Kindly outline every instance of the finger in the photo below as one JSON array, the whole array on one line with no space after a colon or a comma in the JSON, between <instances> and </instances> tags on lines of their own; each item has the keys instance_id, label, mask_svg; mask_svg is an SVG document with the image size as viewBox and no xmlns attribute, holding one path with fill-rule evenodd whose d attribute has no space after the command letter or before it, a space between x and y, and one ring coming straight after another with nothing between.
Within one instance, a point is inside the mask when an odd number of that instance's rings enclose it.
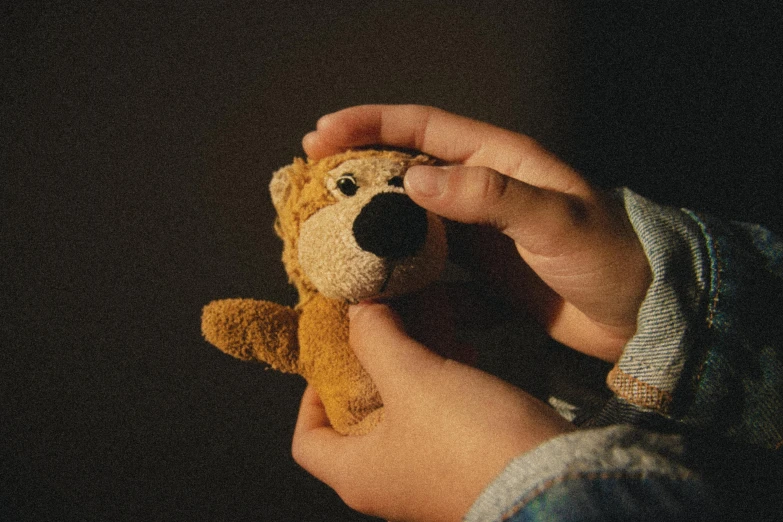
<instances>
[{"instance_id":1,"label":"finger","mask_svg":"<svg viewBox=\"0 0 783 522\"><path fill-rule=\"evenodd\" d=\"M529 254L548 257L561 256L583 247L590 238L585 235L592 229L592 212L590 200L527 184L488 168L455 166L445 168L417 166L410 168L405 177L406 191L411 198L424 208L449 219L465 223L490 225L510 237Z\"/></svg>"},{"instance_id":2,"label":"finger","mask_svg":"<svg viewBox=\"0 0 783 522\"><path fill-rule=\"evenodd\" d=\"M426 379L426 372L443 361L441 357L433 353L407 335L398 316L387 306L376 303L362 303L350 307L350 344L360 362L373 379L387 407L396 403L414 389L421 380Z\"/></svg>"},{"instance_id":3,"label":"finger","mask_svg":"<svg viewBox=\"0 0 783 522\"><path fill-rule=\"evenodd\" d=\"M611 338L606 357L614 357L636 327L636 314L649 284L649 266L636 236L624 215L622 206L598 192L579 197L529 185L486 168L472 167L454 167L442 168L417 166L410 168L405 177L406 192L421 206L455 221L487 224L495 227L515 241L520 256L554 294L537 284L532 287L544 301L538 316L546 323L551 335L563 340L582 331L582 337ZM593 353L597 349L592 346L580 346L583 351ZM623 277L617 277L618 267L623 267Z\"/></svg>"},{"instance_id":4,"label":"finger","mask_svg":"<svg viewBox=\"0 0 783 522\"><path fill-rule=\"evenodd\" d=\"M300 405L300 413L297 422L296 429L300 428L307 431L323 428L330 428L331 425L322 402L316 391L312 386L308 385L304 391Z\"/></svg>"},{"instance_id":5,"label":"finger","mask_svg":"<svg viewBox=\"0 0 783 522\"><path fill-rule=\"evenodd\" d=\"M529 137L431 107L412 105L366 105L353 107L324 116L319 120L316 131L304 136L303 147L309 156L319 158L342 151L347 148L375 144L379 144L416 149L451 163L487 167L536 185L568 192L585 184L580 176L559 161Z\"/></svg>"},{"instance_id":6,"label":"finger","mask_svg":"<svg viewBox=\"0 0 783 522\"><path fill-rule=\"evenodd\" d=\"M331 427L324 408L317 394L312 386L308 386L303 394L299 414L294 432L292 444L292 455L295 461L302 467L320 480L331 485L340 477L344 476L346 467L349 460L344 438Z\"/></svg>"}]
</instances>

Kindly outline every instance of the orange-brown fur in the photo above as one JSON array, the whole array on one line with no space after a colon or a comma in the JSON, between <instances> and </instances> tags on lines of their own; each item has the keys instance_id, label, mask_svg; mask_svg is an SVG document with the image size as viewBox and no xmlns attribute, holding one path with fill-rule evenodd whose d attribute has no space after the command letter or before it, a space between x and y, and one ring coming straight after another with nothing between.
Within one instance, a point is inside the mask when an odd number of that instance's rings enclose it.
<instances>
[{"instance_id":1,"label":"orange-brown fur","mask_svg":"<svg viewBox=\"0 0 783 522\"><path fill-rule=\"evenodd\" d=\"M332 425L341 434L358 434L368 432L379 422L382 414L382 401L368 374L364 371L348 345L347 302L322 296L301 269L298 256L298 238L302 224L319 210L337 202L324 184L328 172L349 159L374 158L382 157L401 162L406 166L430 162L427 158L388 151L350 151L316 161L295 160L293 164L279 171L270 186L278 216L274 228L283 241L283 261L290 280L297 288L300 300L296 307L292 308L269 302L250 299L227 299L212 302L203 309L202 330L206 339L223 351L240 359L261 361L280 371L300 374L317 390Z\"/></svg>"}]
</instances>

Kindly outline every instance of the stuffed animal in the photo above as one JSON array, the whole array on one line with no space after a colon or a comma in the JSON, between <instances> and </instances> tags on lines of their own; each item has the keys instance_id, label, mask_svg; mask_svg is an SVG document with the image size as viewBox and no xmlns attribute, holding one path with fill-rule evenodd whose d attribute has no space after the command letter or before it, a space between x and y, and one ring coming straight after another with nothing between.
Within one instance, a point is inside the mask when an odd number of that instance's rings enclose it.
<instances>
[{"instance_id":1,"label":"stuffed animal","mask_svg":"<svg viewBox=\"0 0 783 522\"><path fill-rule=\"evenodd\" d=\"M382 402L377 390L348 345L348 304L371 298L386 298L417 292L438 279L446 263L447 249L445 226L439 217L418 207L404 192L403 178L409 166L435 163L424 155L414 156L395 151L360 150L342 153L315 161L298 159L274 173L270 186L272 201L277 213L275 229L283 241L283 262L290 280L298 290L299 303L293 308L271 302L251 299L227 299L211 302L203 309L202 330L205 338L221 350L240 359L260 361L277 370L301 375L317 390L333 428L344 435L368 433L382 419Z\"/></svg>"}]
</instances>

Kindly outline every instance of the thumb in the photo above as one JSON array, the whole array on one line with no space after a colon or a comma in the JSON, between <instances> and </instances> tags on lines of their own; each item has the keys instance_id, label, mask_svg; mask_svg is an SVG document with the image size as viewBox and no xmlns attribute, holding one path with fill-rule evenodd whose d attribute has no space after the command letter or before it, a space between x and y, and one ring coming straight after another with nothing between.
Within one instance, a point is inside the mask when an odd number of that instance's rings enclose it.
<instances>
[{"instance_id":1,"label":"thumb","mask_svg":"<svg viewBox=\"0 0 783 522\"><path fill-rule=\"evenodd\" d=\"M578 248L582 242L580 232L590 228L590 189L585 196L573 195L532 185L485 167L452 166L448 167L415 166L408 170L405 177L406 192L417 204L445 218L464 223L491 225L513 239L517 245L532 254L549 257L563 255L573 248Z\"/></svg>"},{"instance_id":2,"label":"thumb","mask_svg":"<svg viewBox=\"0 0 783 522\"><path fill-rule=\"evenodd\" d=\"M349 307L350 329L349 343L361 364L370 375L378 388L385 403L394 403L397 397L406 395L415 384L426 378L427 372L445 360L407 335L400 319L387 305L371 302L363 302Z\"/></svg>"}]
</instances>

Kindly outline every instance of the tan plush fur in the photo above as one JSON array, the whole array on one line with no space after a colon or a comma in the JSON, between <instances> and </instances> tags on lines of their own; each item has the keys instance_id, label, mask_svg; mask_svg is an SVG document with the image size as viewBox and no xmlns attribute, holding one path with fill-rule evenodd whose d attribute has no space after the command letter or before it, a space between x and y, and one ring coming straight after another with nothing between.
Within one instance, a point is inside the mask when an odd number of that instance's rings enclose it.
<instances>
[{"instance_id":1,"label":"tan plush fur","mask_svg":"<svg viewBox=\"0 0 783 522\"><path fill-rule=\"evenodd\" d=\"M350 151L315 161L298 159L275 173L269 189L278 215L274 228L283 241L283 261L290 280L299 292L299 303L293 308L254 299L227 299L212 302L203 309L202 330L206 339L223 351L240 359L261 361L278 370L301 375L316 388L334 428L344 434L368 433L382 417L382 402L374 385L348 346L347 304L369 298L401 295L419 290L437 279L444 266L446 255L445 231L441 220L430 213L416 222L427 229L415 252L385 257L364 249L366 242L355 238L355 222L369 214L367 210L379 200L401 202L406 209L413 204L405 196L400 182L410 165L433 163L429 158L388 151ZM396 228L387 216L379 228L391 232ZM403 218L400 227L408 226Z\"/></svg>"}]
</instances>

